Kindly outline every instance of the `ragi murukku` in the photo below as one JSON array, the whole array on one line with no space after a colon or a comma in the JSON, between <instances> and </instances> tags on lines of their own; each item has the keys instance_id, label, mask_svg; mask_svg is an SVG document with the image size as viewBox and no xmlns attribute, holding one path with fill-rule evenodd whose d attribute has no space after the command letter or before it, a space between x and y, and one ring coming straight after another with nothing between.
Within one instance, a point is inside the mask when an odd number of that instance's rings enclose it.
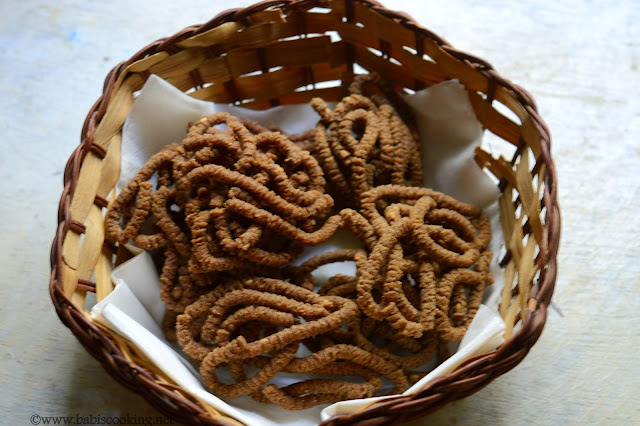
<instances>
[{"instance_id":1,"label":"ragi murukku","mask_svg":"<svg viewBox=\"0 0 640 426\"><path fill-rule=\"evenodd\" d=\"M400 95L377 75L360 75L349 85L348 94L331 110L323 100L315 97L310 104L321 117L315 128L298 135L286 135L274 125L265 125L219 112L189 124L186 138L153 156L112 203L105 220L106 238L122 245L129 243L152 252L160 271L160 296L168 308L161 327L169 340L177 340L194 362L198 363L205 384L218 396L230 398L246 396L293 411L317 405L378 395L386 382L394 385L387 394L400 393L426 373L417 370L436 356L441 361L448 356L447 344L461 340L480 305L484 288L493 281L489 272L491 227L479 208L422 186L422 150L412 112ZM363 247L329 251L292 266L305 247L326 242L341 226L355 235ZM348 261L356 263L356 276L337 274L318 284L312 273L321 266ZM307 375L299 381L279 388L272 380L283 373ZM223 382L217 375L227 367L234 382Z\"/></svg>"}]
</instances>

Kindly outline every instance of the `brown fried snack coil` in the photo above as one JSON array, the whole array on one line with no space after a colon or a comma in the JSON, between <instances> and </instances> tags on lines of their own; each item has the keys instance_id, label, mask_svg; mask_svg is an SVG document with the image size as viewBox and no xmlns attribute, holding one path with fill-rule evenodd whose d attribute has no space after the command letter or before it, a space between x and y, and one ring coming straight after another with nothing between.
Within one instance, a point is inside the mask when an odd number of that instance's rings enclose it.
<instances>
[{"instance_id":1,"label":"brown fried snack coil","mask_svg":"<svg viewBox=\"0 0 640 426\"><path fill-rule=\"evenodd\" d=\"M289 263L299 255L303 244L318 242L329 237L341 220L337 215L319 230L315 229L333 204L331 198L323 193L325 183L322 171L313 157L279 134L270 132L259 124L237 119L227 114L215 114L190 125L187 136L181 144L173 144L151 158L117 198L106 218L106 237L122 244L132 241L135 245L148 250L160 250L161 297L169 309L163 325L170 338L174 334L175 317L209 288L236 275L235 271L255 272L258 267L276 267ZM286 218L286 224L276 227L271 222L256 223L251 216L255 213L263 216L266 208ZM251 210L243 216L227 208L225 202L233 199L251 204ZM206 176L210 168L217 168L213 176ZM157 190L153 191L153 178L157 178ZM276 276L271 271L266 276Z\"/></svg>"},{"instance_id":2,"label":"brown fried snack coil","mask_svg":"<svg viewBox=\"0 0 640 426\"><path fill-rule=\"evenodd\" d=\"M403 371L381 358L348 344L332 346L305 358L294 358L295 352L303 340L327 333L357 318L359 314L356 305L351 301L337 297L323 297L290 283L266 278L256 278L232 283L218 287L188 307L178 318L178 339L188 354L201 362L201 371L206 384L220 396L235 397L250 394L260 401L272 402L289 409L301 409L320 403L369 396L382 385L379 375L387 377L395 383L398 392L408 384ZM265 386L279 371L318 374L358 375L368 380L364 385L331 379L311 379L279 389L272 385ZM243 325L258 321L282 328L249 343L242 334L232 338ZM230 366L236 384L224 384L217 379L216 368L226 364ZM246 377L244 365L260 366L261 370L251 378ZM200 331L195 331L193 326L205 314L206 319ZM304 318L301 324L298 318Z\"/></svg>"},{"instance_id":3,"label":"brown fried snack coil","mask_svg":"<svg viewBox=\"0 0 640 426\"><path fill-rule=\"evenodd\" d=\"M240 120L223 112L206 117L191 125L186 138L179 144L173 144L151 158L118 197L106 218L106 231L108 239L124 244L130 241L147 250L169 247L179 253L181 266L186 263L191 274L231 270L254 264L276 267L288 264L297 257L305 245L318 244L330 237L343 219L336 215L323 222L333 205L333 199L324 192L324 173L310 153L297 146L282 134L269 131L259 124ZM157 190L153 192L152 178L157 177ZM142 229L149 229L153 233L144 233Z\"/></svg>"},{"instance_id":4,"label":"brown fried snack coil","mask_svg":"<svg viewBox=\"0 0 640 426\"><path fill-rule=\"evenodd\" d=\"M215 343L215 333L220 323L224 320L228 307L243 304L243 300L253 302L248 305L265 306L277 309L287 309L288 304L299 314L303 314L314 318L328 315L327 307L331 303L318 295L295 285L280 280L262 277L257 277L250 279L236 280L220 285L191 304L178 319L178 334L179 340L185 352L195 360L202 360L210 351ZM197 335L189 334L189 325L204 313L210 318ZM208 338L203 341L196 340L202 332ZM246 295L247 299L243 299Z\"/></svg>"},{"instance_id":5,"label":"brown fried snack coil","mask_svg":"<svg viewBox=\"0 0 640 426\"><path fill-rule=\"evenodd\" d=\"M329 237L340 223L339 217L332 218L318 230L313 229L317 220L324 216L333 203L331 198L317 191L325 184L322 172L313 158L280 135L271 133L263 133L255 136L252 144L247 143L245 154L235 167L238 171L227 170L215 165L205 165L189 172L186 190L191 190L188 185L200 178L211 180L233 186L229 191L229 196L219 210L213 212L219 219L223 213L230 222L244 218L259 228L268 229L290 243L279 249L280 257L271 249L271 256L260 250L251 250L253 241L247 242L244 234L234 239L227 230L233 227L233 222L227 227L219 227L215 232L221 236L220 247L224 252L255 262L276 266L288 263L299 254L302 245L316 244ZM211 253L208 228L211 217L194 215L191 211L187 219L191 217L198 232L195 241L197 261L194 270L223 269L237 267L230 260ZM274 159L282 160L284 167L274 163ZM293 184L287 179L287 173L291 173ZM249 177L254 173L254 181ZM297 170L301 166L305 171Z\"/></svg>"},{"instance_id":6,"label":"brown fried snack coil","mask_svg":"<svg viewBox=\"0 0 640 426\"><path fill-rule=\"evenodd\" d=\"M359 258L358 266L357 298L360 309L368 316L378 321L385 321L403 336L417 338L436 327L436 289L440 289L439 300L442 307L450 298L454 299L452 322L461 324L465 331L480 302L476 294L469 301L471 310L466 309L463 287L458 282L463 275L468 282L469 274L463 271L477 263L489 263L480 260L481 252L487 252L486 247L490 238L489 220L475 207L428 189L387 185L374 188L363 195L361 200L362 216L350 211L350 219L345 221L355 224L367 221L371 227L346 225L359 236L368 247L369 252L366 259ZM406 278L411 276L419 290L419 305L410 302L407 292ZM447 329L447 341L454 341L456 337L440 314L438 322L440 331ZM455 274L446 275L441 283L439 273L452 267L461 270ZM475 279L473 288L484 288L487 280L485 274L481 274L481 284ZM442 282L447 283L449 291L442 290ZM447 321L449 304L446 303Z\"/></svg>"},{"instance_id":7,"label":"brown fried snack coil","mask_svg":"<svg viewBox=\"0 0 640 426\"><path fill-rule=\"evenodd\" d=\"M204 273L193 273L184 265L179 264L180 258L167 251L160 278L160 295L167 307L167 313L163 319L162 328L168 341L176 341L176 324L177 316L183 312L185 307L193 303L201 296L217 286L231 281L258 276L274 278L282 278L282 272L278 269L265 267L261 265L249 264L241 268L222 272ZM196 321L192 329L198 332L204 324L204 316L201 321Z\"/></svg>"},{"instance_id":8,"label":"brown fried snack coil","mask_svg":"<svg viewBox=\"0 0 640 426\"><path fill-rule=\"evenodd\" d=\"M358 207L361 194L374 187L387 184L406 185L420 185L422 181L422 171L421 150L415 133L410 130L387 98L392 98L394 104L399 106L406 115L410 114L408 107L404 106L404 101L388 87L383 85L379 77L367 76L357 76L354 82L349 89L350 95L342 99L332 111L321 98L313 98L311 105L321 117L316 127L314 154L322 167L330 184L330 192L347 207ZM365 84L371 84L379 88L378 93L371 97L364 96L362 91Z\"/></svg>"}]
</instances>

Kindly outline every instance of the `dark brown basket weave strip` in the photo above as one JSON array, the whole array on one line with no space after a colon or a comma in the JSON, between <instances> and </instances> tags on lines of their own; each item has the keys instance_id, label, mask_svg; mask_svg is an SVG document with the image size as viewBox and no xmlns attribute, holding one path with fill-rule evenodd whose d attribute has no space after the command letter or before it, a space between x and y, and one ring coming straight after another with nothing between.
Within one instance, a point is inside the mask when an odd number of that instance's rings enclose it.
<instances>
[{"instance_id":1,"label":"dark brown basket weave strip","mask_svg":"<svg viewBox=\"0 0 640 426\"><path fill-rule=\"evenodd\" d=\"M476 114L485 127L517 147L511 163L496 161L479 151L476 160L500 179L500 190L510 190L516 186L513 169L530 149L536 159L528 175L533 179L540 178L543 186L537 212L543 211L539 227L527 220L521 227L522 235L535 234L539 250L534 260L538 273L531 281L525 306L513 310L513 333L497 351L471 359L450 374L436 379L416 394L391 398L354 413L331 418L323 424L386 424L406 421L432 412L452 401L468 396L517 365L526 355L542 332L556 277L556 260L560 234L560 214L557 200L556 173L550 152L550 132L537 112L533 98L523 89L503 78L485 61L451 47L446 41L420 26L405 14L389 10L371 0L285 0L264 2L242 9L228 10L203 25L189 27L170 37L154 42L114 68L106 77L103 94L90 110L82 131L80 144L70 157L64 173L64 188L59 207L57 232L52 246L50 294L59 317L89 352L123 385L142 395L157 409L176 420L191 424L228 424L224 417L214 416L197 401L167 385L149 367L133 363L120 342L90 319L83 307L85 291L96 291L96 283L90 281L93 270L69 274L70 266L64 257L64 243L84 233L86 242L95 226L84 216L82 220L75 219L70 206L77 195L81 167L88 161L99 163L109 155L109 148L93 141L96 132L113 102L120 79L134 75L143 82L151 74L147 69L136 71L129 66L164 51L174 58L187 51L214 59L188 71L188 77L176 76L166 79L184 91L195 88L193 96L221 102L243 102L243 106L260 109L280 104L305 102L316 94L331 100L340 98L342 87L315 89L315 82L348 79L355 63L393 79L396 86L417 90L447 79L458 78L467 86ZM263 73L255 77L224 76L214 79L206 69L225 53L226 46L194 47L184 42L230 23L238 23L257 32L266 29L267 39L279 28L289 28L269 42L255 45L236 37L238 45L231 46L235 58L241 58L241 68L249 64ZM347 18L328 30L348 32L346 39L330 46L324 63L314 63L312 58L293 58L307 63L269 63L273 57L286 58L286 48L298 45L277 43L290 37L291 27L301 35L317 32L318 22L330 22L319 15L310 20L309 10L315 7L329 8ZM491 107L495 99L515 99L511 107L530 119L518 126ZM380 28L360 29L354 24L363 7L372 12L375 24L393 27L383 33ZM380 37L392 37L396 28L404 30L397 34L413 34L407 41L415 47L415 53ZM435 62L422 61L426 46L435 46L445 53ZM303 38L299 45L317 47L322 53L327 39ZM107 196L94 191L93 203L101 210L108 205ZM283 15L289 20L269 28L270 20ZM102 250L109 261L116 249L105 244ZM507 264L519 255L508 250L502 264ZM307 85L314 86L305 92L293 92L296 88ZM511 296L516 300L520 291L516 286ZM265 84L280 77L282 84ZM390 61L397 56L402 65ZM224 61L233 62L231 53ZM519 205L521 197L516 197L515 205ZM370 39L363 39L364 30Z\"/></svg>"}]
</instances>

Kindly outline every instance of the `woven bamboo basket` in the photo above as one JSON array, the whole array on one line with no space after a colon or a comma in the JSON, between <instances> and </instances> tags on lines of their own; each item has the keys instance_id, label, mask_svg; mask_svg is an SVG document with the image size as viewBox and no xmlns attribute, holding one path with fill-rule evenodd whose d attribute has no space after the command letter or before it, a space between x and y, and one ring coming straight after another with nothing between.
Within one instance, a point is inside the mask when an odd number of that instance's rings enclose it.
<instances>
[{"instance_id":1,"label":"woven bamboo basket","mask_svg":"<svg viewBox=\"0 0 640 426\"><path fill-rule=\"evenodd\" d=\"M507 326L506 341L497 351L472 358L448 375L435 379L414 395L392 397L351 414L334 417L324 424L385 424L402 422L431 413L448 403L474 393L518 364L542 333L556 278L556 260L560 234L560 215L557 199L556 173L550 152L550 133L537 111L534 100L526 91L500 76L487 62L451 47L446 41L413 21L408 15L389 10L372 0L271 0L245 8L226 11L203 25L191 26L170 37L157 40L114 68L106 77L103 94L89 111L82 131L81 142L66 165L56 233L51 252L50 294L60 319L116 380L144 397L162 413L189 424L235 424L239 423L202 402L171 382L129 342L94 322L85 307L86 292L95 292L99 301L112 291L111 272L118 259L119 248L105 243L103 216L114 196L114 187L119 176L121 131L137 92L153 73L196 98L221 103L233 103L254 109L265 109L277 105L305 103L317 95L327 100L339 100L344 93L343 81L348 82L357 66L377 72L395 85L397 90L415 91L449 79L457 79L466 87L473 108L482 125L514 153L511 159L497 158L478 148L475 154L476 163L493 175L501 191L500 210L506 248L500 257L506 280L499 310Z\"/></svg>"}]
</instances>

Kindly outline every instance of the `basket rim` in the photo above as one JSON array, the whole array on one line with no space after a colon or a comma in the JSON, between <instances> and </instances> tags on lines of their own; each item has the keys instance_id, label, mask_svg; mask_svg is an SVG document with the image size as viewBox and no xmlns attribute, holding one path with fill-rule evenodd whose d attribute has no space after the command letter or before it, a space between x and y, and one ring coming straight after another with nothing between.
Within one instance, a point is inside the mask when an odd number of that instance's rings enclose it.
<instances>
[{"instance_id":1,"label":"basket rim","mask_svg":"<svg viewBox=\"0 0 640 426\"><path fill-rule=\"evenodd\" d=\"M539 253L540 275L532 289L531 298L533 303L521 326L497 351L472 358L450 374L434 379L420 391L412 395L391 397L355 413L335 416L321 424L354 424L365 421L377 424L391 421L403 412L403 421L426 415L451 402L476 392L497 377L515 367L525 356L538 339L544 326L557 275L557 254L560 240L561 220L557 196L557 171L551 155L551 137L549 129L539 114L533 97L524 89L499 75L488 62L468 53L455 49L444 39L420 25L408 14L388 9L374 0L344 0L347 18L353 15L353 5L357 2L431 40L456 59L482 73L488 80L487 100L493 102L496 88L500 86L508 90L527 112L540 136L540 162L545 165L542 204L546 211L543 234L546 239L546 248ZM51 249L50 258L51 272L49 284L49 293L59 318L71 331L92 356L100 362L109 374L126 387L143 396L155 408L177 420L198 424L229 424L221 419L209 416L205 410L183 397L160 386L147 370L130 362L104 332L94 325L63 292L61 269L57 266L62 264L62 243L67 232L84 233L84 225L72 219L69 209L76 186L80 168L87 154L92 152L102 159L106 153L102 147L93 143L94 132L107 110L118 76L132 63L159 52L170 51L182 40L198 35L227 22L247 21L255 13L270 9L281 9L286 12L326 6L327 0L267 0L247 7L226 10L204 24L190 26L169 37L161 38L141 49L129 59L116 65L106 76L102 94L90 109L81 132L81 140L67 162L63 176L63 188L58 211L58 225ZM522 141L512 160L516 159L525 143ZM106 200L96 199L96 205L104 206ZM91 283L80 281L79 286L91 287ZM406 411L416 411L407 418Z\"/></svg>"}]
</instances>

